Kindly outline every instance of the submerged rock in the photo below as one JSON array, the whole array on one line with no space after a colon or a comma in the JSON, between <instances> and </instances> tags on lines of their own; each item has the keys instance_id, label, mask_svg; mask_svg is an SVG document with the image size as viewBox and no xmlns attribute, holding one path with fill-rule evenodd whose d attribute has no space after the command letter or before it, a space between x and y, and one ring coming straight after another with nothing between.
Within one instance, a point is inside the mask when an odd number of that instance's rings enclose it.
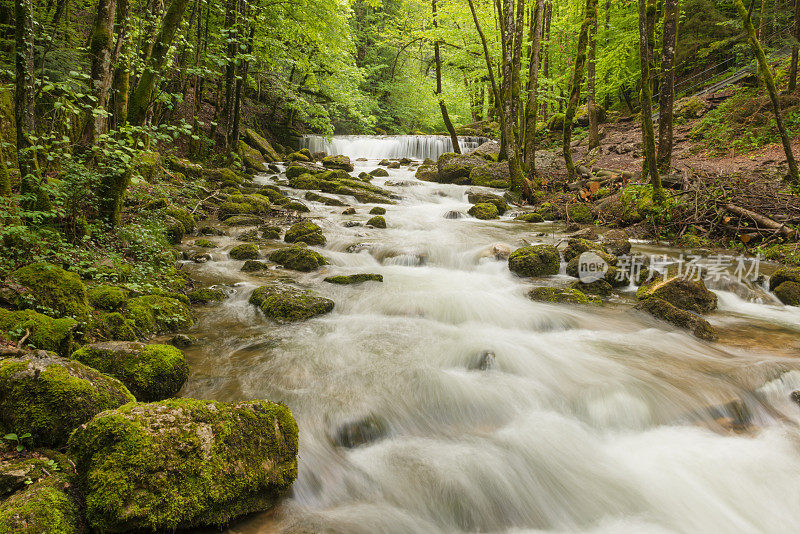
<instances>
[{"instance_id":1,"label":"submerged rock","mask_svg":"<svg viewBox=\"0 0 800 534\"><path fill-rule=\"evenodd\" d=\"M173 530L202 526L223 526L236 517L272 508L297 477L297 448L298 428L287 406L261 400L233 404L189 399L174 399L151 404L132 404L100 414L74 433L69 442L69 451L78 468L80 488L86 499L86 517L92 529L103 532Z\"/></svg>"},{"instance_id":2,"label":"submerged rock","mask_svg":"<svg viewBox=\"0 0 800 534\"><path fill-rule=\"evenodd\" d=\"M684 277L677 276L663 281L654 281L640 288L637 292L637 298L644 300L655 297L663 300L680 309L703 314L713 312L717 307L718 300L716 295L705 287L705 283L701 280L694 280Z\"/></svg>"},{"instance_id":3,"label":"submerged rock","mask_svg":"<svg viewBox=\"0 0 800 534\"><path fill-rule=\"evenodd\" d=\"M0 359L0 433L31 434L33 442L40 446L60 446L65 444L72 430L92 418L95 414L134 401L134 397L121 382L81 363L50 355L42 351L23 356Z\"/></svg>"},{"instance_id":4,"label":"submerged rock","mask_svg":"<svg viewBox=\"0 0 800 534\"><path fill-rule=\"evenodd\" d=\"M325 245L326 239L322 232L321 227L309 221L303 221L293 225L285 232L284 241L288 243L297 243L302 242L312 246L316 245L321 246Z\"/></svg>"},{"instance_id":5,"label":"submerged rock","mask_svg":"<svg viewBox=\"0 0 800 534\"><path fill-rule=\"evenodd\" d=\"M366 225L376 228L383 229L387 228L386 221L384 217L380 215L376 215L367 221Z\"/></svg>"},{"instance_id":6,"label":"submerged rock","mask_svg":"<svg viewBox=\"0 0 800 534\"><path fill-rule=\"evenodd\" d=\"M665 300L655 297L651 297L637 304L636 309L642 310L657 318L665 321L682 328L690 330L695 336L703 340L714 341L718 339L718 335L715 329L703 318L691 312L680 309Z\"/></svg>"},{"instance_id":7,"label":"submerged rock","mask_svg":"<svg viewBox=\"0 0 800 534\"><path fill-rule=\"evenodd\" d=\"M555 246L549 245L538 245L519 248L510 255L508 261L510 270L519 276L529 277L553 275L558 274L560 263L560 256Z\"/></svg>"},{"instance_id":8,"label":"submerged rock","mask_svg":"<svg viewBox=\"0 0 800 534\"><path fill-rule=\"evenodd\" d=\"M87 345L72 354L71 358L120 380L139 401L148 402L160 400L174 396L183 386L189 375L189 365L184 355L178 348L168 345L145 345L141 343L120 341L113 341Z\"/></svg>"},{"instance_id":9,"label":"submerged rock","mask_svg":"<svg viewBox=\"0 0 800 534\"><path fill-rule=\"evenodd\" d=\"M303 290L275 283L257 288L250 297L249 302L259 308L269 318L280 323L295 322L309 319L316 316L328 313L333 310L335 304L332 300L325 298L310 290Z\"/></svg>"},{"instance_id":10,"label":"submerged rock","mask_svg":"<svg viewBox=\"0 0 800 534\"><path fill-rule=\"evenodd\" d=\"M383 282L383 276L379 274L353 274L355 275L326 277L323 281L330 283L342 285L348 285L357 284L369 281Z\"/></svg>"},{"instance_id":11,"label":"submerged rock","mask_svg":"<svg viewBox=\"0 0 800 534\"><path fill-rule=\"evenodd\" d=\"M238 245L229 250L229 256L235 260L251 260L258 259L260 256L259 250L257 245L250 243L246 244Z\"/></svg>"},{"instance_id":12,"label":"submerged rock","mask_svg":"<svg viewBox=\"0 0 800 534\"><path fill-rule=\"evenodd\" d=\"M463 218L465 217L465 214L459 211L455 210L450 210L444 214L444 218L446 219L453 220Z\"/></svg>"},{"instance_id":13,"label":"submerged rock","mask_svg":"<svg viewBox=\"0 0 800 534\"><path fill-rule=\"evenodd\" d=\"M603 303L598 297L588 295L577 289L573 288L543 287L537 287L532 289L528 293L528 297L536 301L556 303L585 304L585 305L592 304L598 305Z\"/></svg>"},{"instance_id":14,"label":"submerged rock","mask_svg":"<svg viewBox=\"0 0 800 534\"><path fill-rule=\"evenodd\" d=\"M314 251L301 246L291 246L273 251L269 256L269 260L278 264L286 268L303 272L311 272L328 263L326 259L320 254Z\"/></svg>"},{"instance_id":15,"label":"submerged rock","mask_svg":"<svg viewBox=\"0 0 800 534\"><path fill-rule=\"evenodd\" d=\"M469 365L469 369L474 370L478 370L485 371L494 368L496 362L496 358L494 352L490 351L484 351L477 355L477 356L473 362Z\"/></svg>"},{"instance_id":16,"label":"submerged rock","mask_svg":"<svg viewBox=\"0 0 800 534\"><path fill-rule=\"evenodd\" d=\"M356 209L352 207L345 209L342 213L342 215L352 215L356 214Z\"/></svg>"},{"instance_id":17,"label":"submerged rock","mask_svg":"<svg viewBox=\"0 0 800 534\"><path fill-rule=\"evenodd\" d=\"M380 440L388 435L388 425L384 419L376 415L370 415L361 419L343 424L337 430L335 434L332 438L334 445L346 448L353 448Z\"/></svg>"}]
</instances>

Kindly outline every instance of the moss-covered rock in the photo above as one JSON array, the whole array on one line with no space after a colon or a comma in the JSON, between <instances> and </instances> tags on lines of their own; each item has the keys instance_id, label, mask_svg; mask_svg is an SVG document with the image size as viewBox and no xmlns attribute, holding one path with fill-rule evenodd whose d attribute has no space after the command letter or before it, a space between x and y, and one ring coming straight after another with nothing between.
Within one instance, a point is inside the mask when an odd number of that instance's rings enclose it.
<instances>
[{"instance_id":1,"label":"moss-covered rock","mask_svg":"<svg viewBox=\"0 0 800 534\"><path fill-rule=\"evenodd\" d=\"M246 195L232 195L218 207L218 215L220 219L226 219L232 216L245 214L256 215L263 215L269 213L271 204L269 198L260 194L250 194Z\"/></svg>"},{"instance_id":2,"label":"moss-covered rock","mask_svg":"<svg viewBox=\"0 0 800 534\"><path fill-rule=\"evenodd\" d=\"M165 531L201 526L222 526L242 515L271 508L297 477L297 426L289 409L285 406L262 400L232 404L186 399L175 399L151 404L130 404L119 409L103 413L75 432L69 443L69 451L80 473L79 485L86 499L86 518L94 531L115 532L132 530Z\"/></svg>"},{"instance_id":3,"label":"moss-covered rock","mask_svg":"<svg viewBox=\"0 0 800 534\"><path fill-rule=\"evenodd\" d=\"M316 270L329 262L320 254L314 251L301 246L292 246L273 251L269 256L269 260L278 264L286 268L303 272L310 272Z\"/></svg>"},{"instance_id":4,"label":"moss-covered rock","mask_svg":"<svg viewBox=\"0 0 800 534\"><path fill-rule=\"evenodd\" d=\"M183 158L169 157L167 160L170 168L174 171L194 178L200 178L203 176L204 172L203 166Z\"/></svg>"},{"instance_id":5,"label":"moss-covered rock","mask_svg":"<svg viewBox=\"0 0 800 534\"><path fill-rule=\"evenodd\" d=\"M71 318L54 319L31 310L11 311L0 309L0 331L6 338L16 341L26 337L25 345L52 352L65 356L72 352L73 332L78 326L78 322Z\"/></svg>"},{"instance_id":6,"label":"moss-covered rock","mask_svg":"<svg viewBox=\"0 0 800 534\"><path fill-rule=\"evenodd\" d=\"M243 163L248 171L254 173L263 173L267 171L266 162L261 152L251 147L242 140L239 140L238 151Z\"/></svg>"},{"instance_id":7,"label":"moss-covered rock","mask_svg":"<svg viewBox=\"0 0 800 534\"><path fill-rule=\"evenodd\" d=\"M235 171L229 168L218 168L218 169L205 170L204 175L210 182L217 182L223 187L236 187L244 183L244 178L236 173Z\"/></svg>"},{"instance_id":8,"label":"moss-covered rock","mask_svg":"<svg viewBox=\"0 0 800 534\"><path fill-rule=\"evenodd\" d=\"M112 341L87 345L72 354L71 358L117 379L124 384L137 400L144 402L156 401L175 396L189 377L189 365L183 353L177 348L170 345L146 345L136 342Z\"/></svg>"},{"instance_id":9,"label":"moss-covered rock","mask_svg":"<svg viewBox=\"0 0 800 534\"><path fill-rule=\"evenodd\" d=\"M607 251L604 245L582 238L572 238L568 240L568 245L564 252L564 259L568 262L586 252L591 251L607 254ZM617 261L616 258L609 258L610 264L616 265Z\"/></svg>"},{"instance_id":10,"label":"moss-covered rock","mask_svg":"<svg viewBox=\"0 0 800 534\"><path fill-rule=\"evenodd\" d=\"M42 350L22 357L0 359L0 432L21 434L30 433L34 443L40 446L63 446L72 430L84 423L103 410L111 409L135 400L128 390L119 381L81 363L50 355Z\"/></svg>"},{"instance_id":11,"label":"moss-covered rock","mask_svg":"<svg viewBox=\"0 0 800 534\"><path fill-rule=\"evenodd\" d=\"M590 207L586 204L580 203L570 204L567 209L569 220L579 223L591 223L594 219L594 215Z\"/></svg>"},{"instance_id":12,"label":"moss-covered rock","mask_svg":"<svg viewBox=\"0 0 800 534\"><path fill-rule=\"evenodd\" d=\"M375 228L383 229L387 228L387 224L385 219L382 215L377 215L367 220L366 224Z\"/></svg>"},{"instance_id":13,"label":"moss-covered rock","mask_svg":"<svg viewBox=\"0 0 800 534\"><path fill-rule=\"evenodd\" d=\"M291 211L295 211L301 213L307 213L311 211L306 205L301 202L297 201L291 201L281 206L285 209Z\"/></svg>"},{"instance_id":14,"label":"moss-covered rock","mask_svg":"<svg viewBox=\"0 0 800 534\"><path fill-rule=\"evenodd\" d=\"M348 208L342 211L342 215L354 215L357 213L355 208L351 207Z\"/></svg>"},{"instance_id":15,"label":"moss-covered rock","mask_svg":"<svg viewBox=\"0 0 800 534\"><path fill-rule=\"evenodd\" d=\"M280 323L285 323L306 320L316 316L328 313L333 310L335 304L332 300L325 298L310 290L302 290L279 284L272 284L257 288L250 297L249 302L259 308L269 318Z\"/></svg>"},{"instance_id":16,"label":"moss-covered rock","mask_svg":"<svg viewBox=\"0 0 800 534\"><path fill-rule=\"evenodd\" d=\"M134 323L126 318L119 312L113 312L109 313L105 313L95 319L92 325L92 333L93 337L105 340L136 341L137 337Z\"/></svg>"},{"instance_id":17,"label":"moss-covered rock","mask_svg":"<svg viewBox=\"0 0 800 534\"><path fill-rule=\"evenodd\" d=\"M386 213L386 209L382 207L373 207L369 212L369 214L374 215L385 215Z\"/></svg>"},{"instance_id":18,"label":"moss-covered rock","mask_svg":"<svg viewBox=\"0 0 800 534\"><path fill-rule=\"evenodd\" d=\"M434 162L433 164L421 165L415 173L415 177L420 180L425 181L432 182L436 182L438 177L438 167ZM388 173L385 174L388 176Z\"/></svg>"},{"instance_id":19,"label":"moss-covered rock","mask_svg":"<svg viewBox=\"0 0 800 534\"><path fill-rule=\"evenodd\" d=\"M181 222L173 217L167 216L164 221L167 236L169 239L171 244L180 245L185 235L185 228Z\"/></svg>"},{"instance_id":20,"label":"moss-covered rock","mask_svg":"<svg viewBox=\"0 0 800 534\"><path fill-rule=\"evenodd\" d=\"M328 206L345 206L347 204L336 198L329 197L308 191L305 195L305 199L310 201L319 202Z\"/></svg>"},{"instance_id":21,"label":"moss-covered rock","mask_svg":"<svg viewBox=\"0 0 800 534\"><path fill-rule=\"evenodd\" d=\"M239 227L244 226L256 226L261 225L263 221L260 217L253 215L235 215L224 220L226 225Z\"/></svg>"},{"instance_id":22,"label":"moss-covered rock","mask_svg":"<svg viewBox=\"0 0 800 534\"><path fill-rule=\"evenodd\" d=\"M286 168L286 176L290 181L304 175L308 175L310 177L327 172L328 171L325 167L311 163L296 162Z\"/></svg>"},{"instance_id":23,"label":"moss-covered rock","mask_svg":"<svg viewBox=\"0 0 800 534\"><path fill-rule=\"evenodd\" d=\"M219 302L225 300L226 294L224 290L218 288L208 287L191 291L187 295L191 303L202 304L206 304L212 302Z\"/></svg>"},{"instance_id":24,"label":"moss-covered rock","mask_svg":"<svg viewBox=\"0 0 800 534\"><path fill-rule=\"evenodd\" d=\"M16 270L11 277L13 282L21 286L22 290L18 292L14 304L18 309L29 308L57 318L70 317L85 325L89 321L90 310L86 294L86 288L78 275L51 264L45 263L34 263Z\"/></svg>"},{"instance_id":25,"label":"moss-covered rock","mask_svg":"<svg viewBox=\"0 0 800 534\"><path fill-rule=\"evenodd\" d=\"M284 241L288 243L298 243L302 242L312 246L315 245L322 246L326 244L326 239L322 232L322 228L310 221L303 221L293 225L285 232Z\"/></svg>"},{"instance_id":26,"label":"moss-covered rock","mask_svg":"<svg viewBox=\"0 0 800 534\"><path fill-rule=\"evenodd\" d=\"M165 209L166 214L180 221L184 227L186 234L190 233L194 231L196 224L194 217L187 209L176 206L170 206Z\"/></svg>"},{"instance_id":27,"label":"moss-covered rock","mask_svg":"<svg viewBox=\"0 0 800 534\"><path fill-rule=\"evenodd\" d=\"M437 181L441 183L446 183L467 184L470 180L470 174L473 168L485 166L486 160L479 156L466 154L444 153L439 157L437 165L438 166Z\"/></svg>"},{"instance_id":28,"label":"moss-covered rock","mask_svg":"<svg viewBox=\"0 0 800 534\"><path fill-rule=\"evenodd\" d=\"M792 267L777 269L769 279L769 287L770 291L775 291L776 288L785 282L790 281L796 283L800 283L800 268Z\"/></svg>"},{"instance_id":29,"label":"moss-covered rock","mask_svg":"<svg viewBox=\"0 0 800 534\"><path fill-rule=\"evenodd\" d=\"M149 183L154 183L162 177L163 171L161 164L161 156L159 152L153 151L143 151L138 153L134 161L134 168L136 173L145 181Z\"/></svg>"},{"instance_id":30,"label":"moss-covered rock","mask_svg":"<svg viewBox=\"0 0 800 534\"><path fill-rule=\"evenodd\" d=\"M338 155L336 156L327 156L322 159L322 165L327 168L340 169L350 172L354 171L354 167L349 157L342 155Z\"/></svg>"},{"instance_id":31,"label":"moss-covered rock","mask_svg":"<svg viewBox=\"0 0 800 534\"><path fill-rule=\"evenodd\" d=\"M496 188L505 188L509 187L510 181L510 171L508 162L504 162L496 163L492 162L477 166L472 168L469 175L469 181L472 185Z\"/></svg>"},{"instance_id":32,"label":"moss-covered rock","mask_svg":"<svg viewBox=\"0 0 800 534\"><path fill-rule=\"evenodd\" d=\"M789 281L785 281L774 289L774 293L783 304L794 306L800 306L800 283Z\"/></svg>"},{"instance_id":33,"label":"moss-covered rock","mask_svg":"<svg viewBox=\"0 0 800 534\"><path fill-rule=\"evenodd\" d=\"M586 305L590 304L597 305L603 303L599 298L588 295L576 289L572 288L544 287L537 287L530 290L528 295L532 300L544 302L559 303L582 304Z\"/></svg>"},{"instance_id":34,"label":"moss-covered rock","mask_svg":"<svg viewBox=\"0 0 800 534\"><path fill-rule=\"evenodd\" d=\"M472 204L489 203L494 205L500 215L504 214L509 208L509 207L505 199L498 195L471 190L467 192L468 201Z\"/></svg>"},{"instance_id":35,"label":"moss-covered rock","mask_svg":"<svg viewBox=\"0 0 800 534\"><path fill-rule=\"evenodd\" d=\"M591 250L574 257L567 263L566 270L567 275L577 278L581 278L580 266L582 262L591 263L599 262L601 260L605 263L607 267L602 278L613 287L626 287L630 285L630 281L626 273L616 267L617 258L599 250ZM588 259L585 255L591 256ZM598 272L597 277L600 277Z\"/></svg>"},{"instance_id":36,"label":"moss-covered rock","mask_svg":"<svg viewBox=\"0 0 800 534\"><path fill-rule=\"evenodd\" d=\"M597 295L602 297L606 297L611 295L613 291L613 287L606 279L601 279L586 283L579 280L574 282L569 286L571 289L575 289L586 294Z\"/></svg>"},{"instance_id":37,"label":"moss-covered rock","mask_svg":"<svg viewBox=\"0 0 800 534\"><path fill-rule=\"evenodd\" d=\"M664 280L657 280L640 287L637 293L637 298L643 300L655 297L663 300L682 310L703 314L712 312L717 308L718 300L716 295L707 289L703 280L696 280L681 276L677 276Z\"/></svg>"},{"instance_id":38,"label":"moss-covered rock","mask_svg":"<svg viewBox=\"0 0 800 534\"><path fill-rule=\"evenodd\" d=\"M268 264L262 261L254 260L247 260L244 264L241 269L242 272L257 272L262 271L270 269L269 268Z\"/></svg>"},{"instance_id":39,"label":"moss-covered rock","mask_svg":"<svg viewBox=\"0 0 800 534\"><path fill-rule=\"evenodd\" d=\"M363 283L368 281L383 282L383 276L379 274L365 274L346 275L327 277L323 280L326 282L341 285L350 285Z\"/></svg>"},{"instance_id":40,"label":"moss-covered rock","mask_svg":"<svg viewBox=\"0 0 800 534\"><path fill-rule=\"evenodd\" d=\"M279 240L281 239L282 228L277 226L266 225L259 228L262 233L261 235L262 239Z\"/></svg>"},{"instance_id":41,"label":"moss-covered rock","mask_svg":"<svg viewBox=\"0 0 800 534\"><path fill-rule=\"evenodd\" d=\"M537 206L536 211L538 213L542 216L544 220L551 221L555 221L563 219L564 215L557 205L549 202L545 202Z\"/></svg>"},{"instance_id":42,"label":"moss-covered rock","mask_svg":"<svg viewBox=\"0 0 800 534\"><path fill-rule=\"evenodd\" d=\"M495 205L490 203L479 203L474 205L468 210L468 214L478 219L485 220L497 219L499 217L499 213Z\"/></svg>"},{"instance_id":43,"label":"moss-covered rock","mask_svg":"<svg viewBox=\"0 0 800 534\"><path fill-rule=\"evenodd\" d=\"M87 297L89 302L94 308L109 311L115 311L122 307L128 298L128 291L120 287L108 285L100 285L89 288L87 292Z\"/></svg>"},{"instance_id":44,"label":"moss-covered rock","mask_svg":"<svg viewBox=\"0 0 800 534\"><path fill-rule=\"evenodd\" d=\"M193 318L191 308L185 303L175 298L159 295L146 295L129 300L121 312L128 320L132 321L137 331L141 336L145 337L160 333L172 332L192 326Z\"/></svg>"},{"instance_id":45,"label":"moss-covered rock","mask_svg":"<svg viewBox=\"0 0 800 534\"><path fill-rule=\"evenodd\" d=\"M246 260L257 259L261 256L258 247L254 244L248 243L246 244L238 245L234 247L229 251L229 255L232 259L239 260Z\"/></svg>"},{"instance_id":46,"label":"moss-covered rock","mask_svg":"<svg viewBox=\"0 0 800 534\"><path fill-rule=\"evenodd\" d=\"M637 305L636 309L642 310L659 319L663 320L681 328L688 329L698 338L710 341L714 341L718 339L718 335L715 329L703 318L693 313L678 308L666 301L656 297L645 299Z\"/></svg>"},{"instance_id":47,"label":"moss-covered rock","mask_svg":"<svg viewBox=\"0 0 800 534\"><path fill-rule=\"evenodd\" d=\"M555 246L549 245L538 245L523 247L516 250L509 256L508 262L510 270L519 276L525 277L555 275L559 273L560 260L560 256Z\"/></svg>"},{"instance_id":48,"label":"moss-covered rock","mask_svg":"<svg viewBox=\"0 0 800 534\"><path fill-rule=\"evenodd\" d=\"M244 131L245 138L250 145L260 152L266 161L272 162L279 161L281 157L268 141L254 130L249 128Z\"/></svg>"},{"instance_id":49,"label":"moss-covered rock","mask_svg":"<svg viewBox=\"0 0 800 534\"><path fill-rule=\"evenodd\" d=\"M292 162L312 162L314 158L310 155L302 151L292 152L287 158L287 161Z\"/></svg>"},{"instance_id":50,"label":"moss-covered rock","mask_svg":"<svg viewBox=\"0 0 800 534\"><path fill-rule=\"evenodd\" d=\"M514 220L531 223L540 223L544 222L544 220L540 213L532 212L531 213L527 213L517 216Z\"/></svg>"},{"instance_id":51,"label":"moss-covered rock","mask_svg":"<svg viewBox=\"0 0 800 534\"><path fill-rule=\"evenodd\" d=\"M205 248L209 249L216 248L217 245L214 242L207 239L198 239L194 241L194 245L201 248Z\"/></svg>"}]
</instances>

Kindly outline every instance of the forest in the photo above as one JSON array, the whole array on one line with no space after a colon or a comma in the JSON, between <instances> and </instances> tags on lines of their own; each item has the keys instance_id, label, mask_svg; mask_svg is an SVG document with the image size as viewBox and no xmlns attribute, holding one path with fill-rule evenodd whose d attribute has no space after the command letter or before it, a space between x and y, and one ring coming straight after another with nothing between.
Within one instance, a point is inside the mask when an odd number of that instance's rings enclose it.
<instances>
[{"instance_id":1,"label":"forest","mask_svg":"<svg viewBox=\"0 0 800 534\"><path fill-rule=\"evenodd\" d=\"M0 534L179 533L468 533L784 532L800 526L796 489L800 474L800 171L797 164L800 130L800 0L0 0Z\"/></svg>"}]
</instances>

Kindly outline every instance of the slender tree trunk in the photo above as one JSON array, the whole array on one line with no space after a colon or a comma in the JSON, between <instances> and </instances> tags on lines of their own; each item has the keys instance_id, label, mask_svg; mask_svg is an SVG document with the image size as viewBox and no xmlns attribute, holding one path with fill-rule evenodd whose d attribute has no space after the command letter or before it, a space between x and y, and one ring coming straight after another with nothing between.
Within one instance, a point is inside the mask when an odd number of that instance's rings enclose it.
<instances>
[{"instance_id":1,"label":"slender tree trunk","mask_svg":"<svg viewBox=\"0 0 800 534\"><path fill-rule=\"evenodd\" d=\"M597 16L589 28L588 58L587 75L587 87L588 99L587 108L589 119L589 125L588 146L589 150L598 147L600 143L598 121L599 112L596 100L596 59L597 37Z\"/></svg>"},{"instance_id":2,"label":"slender tree trunk","mask_svg":"<svg viewBox=\"0 0 800 534\"><path fill-rule=\"evenodd\" d=\"M608 48L610 41L610 27L611 7L612 3L611 0L607 0L605 7L605 18L604 29L605 41L606 48ZM611 106L611 98L609 90L607 91L605 96L604 107L607 111ZM606 71L606 75L604 77L605 84L608 85L609 79L608 71Z\"/></svg>"},{"instance_id":3,"label":"slender tree trunk","mask_svg":"<svg viewBox=\"0 0 800 534\"><path fill-rule=\"evenodd\" d=\"M550 43L551 30L552 12L552 0L546 0L544 14L543 37L544 42L542 46L543 49L542 53L543 58L542 65L542 73L545 79L549 79L550 73L550 52L551 48ZM542 103L542 111L546 120L549 111L549 107L546 101Z\"/></svg>"},{"instance_id":4,"label":"slender tree trunk","mask_svg":"<svg viewBox=\"0 0 800 534\"><path fill-rule=\"evenodd\" d=\"M769 0L761 0L761 6L759 20L759 25L757 33L757 37L766 45L767 33L767 11L769 4Z\"/></svg>"},{"instance_id":5,"label":"slender tree trunk","mask_svg":"<svg viewBox=\"0 0 800 534\"><path fill-rule=\"evenodd\" d=\"M101 112L89 114L82 138L82 145L87 146L93 144L101 135L107 132L107 117L105 113L107 109L113 79L112 60L113 55L112 50L114 43L114 24L116 16L117 0L99 0L90 45L91 73L91 83L92 93L95 98L94 109Z\"/></svg>"},{"instance_id":6,"label":"slender tree trunk","mask_svg":"<svg viewBox=\"0 0 800 534\"><path fill-rule=\"evenodd\" d=\"M225 70L225 94L222 118L225 122L225 148L231 148L231 140L233 116L233 111L235 96L236 65L235 60L238 50L238 42L236 29L238 4L237 0L228 0L226 4L226 9L224 25L226 31L227 47L227 62Z\"/></svg>"},{"instance_id":7,"label":"slender tree trunk","mask_svg":"<svg viewBox=\"0 0 800 534\"><path fill-rule=\"evenodd\" d=\"M437 99L445 126L450 136L453 147L453 151L458 154L461 154L458 137L448 113L442 90L441 60L440 49L440 42L437 34L434 44L435 70L436 74L436 86L435 95ZM438 32L437 4L437 0L431 0L433 25L434 29Z\"/></svg>"},{"instance_id":8,"label":"slender tree trunk","mask_svg":"<svg viewBox=\"0 0 800 534\"><path fill-rule=\"evenodd\" d=\"M788 85L788 91L792 92L796 89L798 72L798 60L800 53L800 0L794 0L794 24L793 28L794 32L794 41L792 47L791 65L790 69Z\"/></svg>"},{"instance_id":9,"label":"slender tree trunk","mask_svg":"<svg viewBox=\"0 0 800 534\"><path fill-rule=\"evenodd\" d=\"M167 53L183 18L184 13L189 0L172 0L153 45L151 54L148 60L147 65L134 91L129 107L129 120L132 125L140 126L144 124L151 104L152 96L158 80L159 74L167 60Z\"/></svg>"},{"instance_id":10,"label":"slender tree trunk","mask_svg":"<svg viewBox=\"0 0 800 534\"><path fill-rule=\"evenodd\" d=\"M572 126L580 98L581 86L583 81L589 30L591 25L596 24L597 10L597 0L587 0L586 4L585 17L580 30L576 57L571 85L571 92L564 119L563 131L562 148L568 175L570 181L574 181L576 176L574 163L571 151Z\"/></svg>"},{"instance_id":11,"label":"slender tree trunk","mask_svg":"<svg viewBox=\"0 0 800 534\"><path fill-rule=\"evenodd\" d=\"M16 61L15 114L16 126L17 158L21 181L22 208L27 211L43 211L50 208L49 199L39 183L39 172L36 152L30 137L36 136L35 110L34 35L32 0L15 0L15 29Z\"/></svg>"},{"instance_id":12,"label":"slender tree trunk","mask_svg":"<svg viewBox=\"0 0 800 534\"><path fill-rule=\"evenodd\" d=\"M129 22L129 0L117 0L117 32L119 44L119 58L115 67L112 91L114 98L114 126L118 128L127 125L128 114L130 83L130 69L129 65L130 39L128 34Z\"/></svg>"},{"instance_id":13,"label":"slender tree trunk","mask_svg":"<svg viewBox=\"0 0 800 534\"><path fill-rule=\"evenodd\" d=\"M677 38L679 6L679 0L666 0L664 14L663 37L662 64L661 69L662 75L659 103L658 161L657 165L660 172L669 172L671 165L673 142L674 75L674 66Z\"/></svg>"},{"instance_id":14,"label":"slender tree trunk","mask_svg":"<svg viewBox=\"0 0 800 534\"><path fill-rule=\"evenodd\" d=\"M535 5L533 11L533 19L531 23L529 40L530 44L528 94L528 99L525 112L526 122L525 126L524 153L525 157L524 168L529 179L534 180L536 171L535 164L538 107L539 109L538 94L541 42L544 14L544 0L535 0Z\"/></svg>"},{"instance_id":15,"label":"slender tree trunk","mask_svg":"<svg viewBox=\"0 0 800 534\"><path fill-rule=\"evenodd\" d=\"M3 148L0 148L0 197L7 197L11 196L12 191L10 175L3 152Z\"/></svg>"},{"instance_id":16,"label":"slender tree trunk","mask_svg":"<svg viewBox=\"0 0 800 534\"><path fill-rule=\"evenodd\" d=\"M524 22L524 0L504 0L501 23L504 27L502 44L503 54L502 72L503 78L503 109L506 146L506 155L509 162L511 178L511 189L521 193L525 191L526 182L522 169L519 139L519 68L521 61L521 44Z\"/></svg>"},{"instance_id":17,"label":"slender tree trunk","mask_svg":"<svg viewBox=\"0 0 800 534\"><path fill-rule=\"evenodd\" d=\"M779 98L772 73L752 23L750 13L745 7L742 0L734 0L734 4L742 20L752 50L757 59L761 76L770 96L776 121L786 156L789 169L788 180L796 187L800 187L800 175L796 161L794 157L789 137L782 117Z\"/></svg>"},{"instance_id":18,"label":"slender tree trunk","mask_svg":"<svg viewBox=\"0 0 800 534\"><path fill-rule=\"evenodd\" d=\"M479 22L474 5L474 0L468 0L469 5L475 26L481 40L491 88L490 95L489 116L492 117L492 110L497 114L501 124L501 132L505 132L504 117L502 113L497 113L500 106L500 93L494 71L494 66L488 46L487 40Z\"/></svg>"},{"instance_id":19,"label":"slender tree trunk","mask_svg":"<svg viewBox=\"0 0 800 534\"><path fill-rule=\"evenodd\" d=\"M648 59L649 37L647 23L647 9L646 0L638 0L639 10L640 52L641 80L641 109L643 128L642 134L645 153L645 159L644 168L649 175L653 188L653 201L660 204L665 200L664 194L656 163L656 155L655 138L652 115L652 99L650 73L650 63Z\"/></svg>"},{"instance_id":20,"label":"slender tree trunk","mask_svg":"<svg viewBox=\"0 0 800 534\"><path fill-rule=\"evenodd\" d=\"M234 117L230 143L232 147L237 147L239 142L240 134L241 111L243 94L246 84L249 71L249 62L244 62L241 67L240 74L237 78L236 87L236 97L234 109ZM252 44L255 32L255 26L250 23L249 36L246 53L249 55L252 51ZM243 13L244 19L247 20L249 16L249 8L245 2Z\"/></svg>"}]
</instances>

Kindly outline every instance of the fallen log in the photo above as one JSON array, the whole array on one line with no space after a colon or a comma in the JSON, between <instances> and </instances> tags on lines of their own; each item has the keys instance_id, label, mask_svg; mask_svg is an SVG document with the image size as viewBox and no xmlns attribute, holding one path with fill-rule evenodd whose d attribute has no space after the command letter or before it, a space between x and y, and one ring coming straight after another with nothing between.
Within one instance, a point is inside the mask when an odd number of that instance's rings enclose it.
<instances>
[{"instance_id":1,"label":"fallen log","mask_svg":"<svg viewBox=\"0 0 800 534\"><path fill-rule=\"evenodd\" d=\"M775 231L787 239L793 239L796 235L795 231L784 224L777 222L770 218L744 208L731 204L726 204L725 209L732 213L749 219L764 227Z\"/></svg>"}]
</instances>

